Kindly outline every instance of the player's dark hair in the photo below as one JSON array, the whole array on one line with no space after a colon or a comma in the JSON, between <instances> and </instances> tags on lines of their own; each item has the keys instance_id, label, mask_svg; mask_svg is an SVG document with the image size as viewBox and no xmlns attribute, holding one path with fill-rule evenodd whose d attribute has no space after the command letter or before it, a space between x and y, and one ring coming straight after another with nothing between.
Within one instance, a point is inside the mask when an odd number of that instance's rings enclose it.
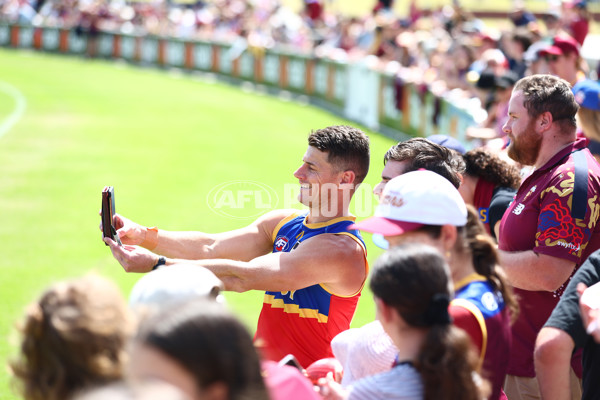
<instances>
[{"instance_id":1,"label":"player's dark hair","mask_svg":"<svg viewBox=\"0 0 600 400\"><path fill-rule=\"evenodd\" d=\"M433 247L421 244L411 243L393 248L378 259L371 274L370 287L375 296L389 306L394 308L406 323L412 327L423 328L425 337L418 355L413 362L415 368L420 374L424 389L424 399L477 400L484 398L483 392L488 390L488 384L478 383L474 378L478 360L470 341L465 332L452 325L448 311L448 305L452 294L448 268L442 255Z\"/></svg>"},{"instance_id":2,"label":"player's dark hair","mask_svg":"<svg viewBox=\"0 0 600 400\"><path fill-rule=\"evenodd\" d=\"M389 149L384 156L384 166L389 160L398 161L408 161L408 165L404 173L414 171L423 168L439 174L451 182L457 189L460 185L460 174L464 173L465 165L460 154L443 146L437 144L427 139L421 138L414 138L401 142Z\"/></svg>"},{"instance_id":3,"label":"player's dark hair","mask_svg":"<svg viewBox=\"0 0 600 400\"><path fill-rule=\"evenodd\" d=\"M229 400L253 399L268 399L268 394L261 373L259 358L253 345L251 337L245 326L219 303L203 299L174 304L143 322L134 341L154 348L176 361L193 375L200 390L204 390L215 383L222 383L227 387Z\"/></svg>"},{"instance_id":4,"label":"player's dark hair","mask_svg":"<svg viewBox=\"0 0 600 400\"><path fill-rule=\"evenodd\" d=\"M328 153L328 162L333 165L341 171L352 170L355 174L355 185L361 184L368 172L370 161L369 139L361 130L348 126L340 125L338 126L331 126L311 132L308 138L308 145L316 148L321 151Z\"/></svg>"},{"instance_id":5,"label":"player's dark hair","mask_svg":"<svg viewBox=\"0 0 600 400\"><path fill-rule=\"evenodd\" d=\"M579 108L572 92L570 84L566 80L550 75L545 75L539 74L525 77L519 80L514 87L513 92L522 91L524 98L523 105L527 110L530 117L535 118L545 112L550 112L554 122L559 123L565 132L569 133L573 133L577 126L575 116Z\"/></svg>"}]
</instances>

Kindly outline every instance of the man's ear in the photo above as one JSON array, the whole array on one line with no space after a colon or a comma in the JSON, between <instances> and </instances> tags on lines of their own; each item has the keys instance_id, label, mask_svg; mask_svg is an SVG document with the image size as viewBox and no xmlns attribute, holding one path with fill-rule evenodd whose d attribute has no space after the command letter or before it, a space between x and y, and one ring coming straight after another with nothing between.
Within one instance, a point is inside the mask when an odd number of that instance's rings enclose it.
<instances>
[{"instance_id":1,"label":"man's ear","mask_svg":"<svg viewBox=\"0 0 600 400\"><path fill-rule=\"evenodd\" d=\"M342 173L341 182L339 183L346 184L351 184L355 183L356 175L354 171L350 170L347 170Z\"/></svg>"},{"instance_id":2,"label":"man's ear","mask_svg":"<svg viewBox=\"0 0 600 400\"><path fill-rule=\"evenodd\" d=\"M553 122L553 118L552 114L548 111L547 111L545 112L544 112L538 116L537 124L536 124L542 132L548 130Z\"/></svg>"}]
</instances>

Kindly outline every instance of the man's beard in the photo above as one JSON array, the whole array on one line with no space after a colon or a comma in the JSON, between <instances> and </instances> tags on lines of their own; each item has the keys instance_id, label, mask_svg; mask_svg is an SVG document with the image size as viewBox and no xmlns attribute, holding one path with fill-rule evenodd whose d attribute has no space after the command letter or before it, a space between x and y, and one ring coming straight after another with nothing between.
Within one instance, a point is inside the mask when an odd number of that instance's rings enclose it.
<instances>
[{"instance_id":1,"label":"man's beard","mask_svg":"<svg viewBox=\"0 0 600 400\"><path fill-rule=\"evenodd\" d=\"M534 128L535 120L531 120L528 124L524 132L520 136L518 140L513 136L507 152L510 158L524 165L528 165L529 166L534 165L539 155L542 139L542 135L536 132Z\"/></svg>"}]
</instances>

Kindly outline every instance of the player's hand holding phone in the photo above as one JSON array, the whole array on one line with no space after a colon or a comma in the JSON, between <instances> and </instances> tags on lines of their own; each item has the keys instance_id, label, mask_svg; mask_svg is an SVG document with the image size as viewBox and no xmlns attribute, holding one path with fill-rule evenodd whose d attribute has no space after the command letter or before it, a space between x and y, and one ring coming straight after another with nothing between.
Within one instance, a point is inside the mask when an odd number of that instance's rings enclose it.
<instances>
[{"instance_id":1,"label":"player's hand holding phone","mask_svg":"<svg viewBox=\"0 0 600 400\"><path fill-rule=\"evenodd\" d=\"M101 218L102 224L103 238L110 238L115 241L120 245L122 245L121 241L119 237L113 224L114 211L115 207L114 202L114 188L111 186L105 186L102 192L102 199Z\"/></svg>"}]
</instances>

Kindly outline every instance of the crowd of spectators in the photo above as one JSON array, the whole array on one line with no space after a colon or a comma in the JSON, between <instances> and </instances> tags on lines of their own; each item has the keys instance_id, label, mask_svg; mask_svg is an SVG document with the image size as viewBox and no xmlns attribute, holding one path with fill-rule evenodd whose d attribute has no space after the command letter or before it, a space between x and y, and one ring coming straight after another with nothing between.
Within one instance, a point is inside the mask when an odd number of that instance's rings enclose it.
<instances>
[{"instance_id":1,"label":"crowd of spectators","mask_svg":"<svg viewBox=\"0 0 600 400\"><path fill-rule=\"evenodd\" d=\"M512 144L513 153L507 152L517 164L506 165L497 155L480 150L473 150L461 156L467 170L456 174L456 188L433 172L410 172L410 159L393 157L400 154L401 144L386 154L382 179L392 187L403 182L385 174L395 166L406 168L401 174L432 175L448 187L438 184L426 185L422 178L403 188L412 190L421 184L428 188L435 188L443 194L453 193L460 212L459 222L430 222L399 219L398 214L387 216L380 213L377 218L412 223L411 228L393 234L367 229L367 225L356 224L357 228L385 236L390 247L402 244L405 239L414 233L422 234L426 244L437 243L438 250L445 249L444 257L436 251L428 262L438 265L436 274L443 278L439 288L432 288L432 295L420 293L423 297L423 313L411 313L418 306L407 302L416 298L416 294L402 298L406 290L397 291L394 286L378 292L377 277L387 264L385 260L374 268L371 278L371 289L375 293L378 319L396 347L390 354L396 354L395 373L401 373L407 388L414 390L415 398L427 397L430 392L444 387L436 381L428 381L427 364L426 351L414 353L402 348L403 340L410 339L420 344L430 342L434 335L448 339L440 342L444 351L462 348L461 341L469 345L467 337L450 340L455 330L450 324L450 314L456 325L468 333L479 330L463 328L448 307L450 296L447 279L453 278L456 299L467 299L466 293L461 292L470 278L474 282L486 282L493 288L486 292L486 299L492 303L495 314L486 315L485 325L493 329L482 329L481 337L493 338L495 345L487 347L478 343L474 335L470 336L479 354L479 366L466 351L457 351L463 358L460 369L445 368L446 380L456 383L456 392L461 393L470 388L471 397L457 395L450 398L481 398L487 390L492 390L492 398L505 398L502 384L510 399L525 398L513 390L522 379L531 379L528 371L523 372L508 365L515 353L524 358L531 353L532 359L535 342L520 344L523 348L509 353L510 317L516 317L518 308L500 265L504 267L512 285L519 290L520 299L541 292L552 301L544 301L545 313L549 315L570 279L567 275L556 278L559 286L551 290L531 284L530 280L522 278L518 271L523 270L521 257L530 256L534 250L519 247L525 240L510 239L506 221L520 215L529 196L537 190L535 185L529 190L521 189L532 183L533 179L520 181L519 167L546 165L538 161L541 148L548 164L550 159L568 159L574 153L587 146L588 142L575 138L576 125L580 135L587 134L597 146L598 135L593 121L600 115L598 102L600 90L598 83L586 78L592 75L589 67L581 56L580 49L589 30L590 18L585 0L576 0L548 10L540 22L521 5L506 16L512 25L507 32L495 32L488 30L483 22L463 10L457 3L434 10L419 10L413 2L405 18L400 18L391 11L389 2L376 2L372 14L361 18L328 14L318 1L306 1L302 13L295 13L274 0L258 0L251 2L236 0L222 0L191 5L175 5L147 3L104 2L90 1L84 3L77 0L29 2L25 0L0 0L0 18L13 22L50 25L72 28L89 35L94 35L104 30L118 30L124 33L170 35L189 39L200 38L232 42L244 39L248 47L272 48L278 46L290 48L319 57L327 57L350 61L371 57L377 61L376 68L396 71L399 81L424 85L436 95L478 99L488 116L480 125L469 130L466 134L480 144L496 150L508 147L508 136L521 147L528 143L521 137L533 133L533 123L521 128L516 121L508 120L509 108L512 116L522 114L522 120L532 119L530 107L533 101L520 99L541 87L550 90L553 85L560 88L572 107L563 116L557 106L547 99L540 102L539 107L552 107L538 114L552 117L549 121L539 117L541 126L551 125L552 131L544 136L545 146L538 145L537 151L532 155L517 152ZM100 304L102 308L114 307L115 311L109 315L118 320L117 328L129 329L130 316L120 296L114 293L110 296L91 296L91 288L105 283L97 283L95 278L59 284L51 288L29 307L22 329L21 355L9 365L19 383L21 392L27 400L42 398L66 398L91 388L125 378L130 380L124 387L110 386L109 390L129 390L128 384L144 384L148 381L158 378L183 390L182 398L198 399L203 398L225 399L248 398L245 394L252 393L252 398L283 398L285 389L272 378L287 373L281 364L269 369L252 346L251 336L239 322L221 303L220 290L227 287L211 275L210 281L202 278L204 293L194 293L190 298L181 299L186 292L180 287L168 296L178 297L177 312L163 304L162 310L155 304L147 310L149 315L137 315L142 322L128 352L131 361L129 369L123 370L126 337L131 340L132 331L118 331L111 342L115 347L113 355L106 355L105 349L92 348L89 352L90 371L84 370L75 363L72 370L57 374L55 366L65 362L81 344L82 329L72 333L68 328L94 327L99 323L106 327L106 323L95 321L92 317L105 316L94 312L88 319L85 312L98 306L94 301L101 297L112 304ZM387 384L395 382L395 376L381 375L375 383L364 381L347 394L328 376L326 381L320 380L320 394L325 398L374 398L369 390L375 388L382 393ZM556 311L577 315L576 323L567 326L558 323L556 327L570 333L574 325L578 332L583 330L578 310L575 283L595 284L599 278L595 276L588 279L574 280L567 289L571 303L566 306L561 302ZM538 348L535 352L537 375L551 383L561 383L547 366L544 371L544 353ZM559 255L555 257L573 270L583 264L589 254L582 256L581 251L576 260ZM300 385L310 394L317 396L307 381L294 370L297 376L279 382L301 381ZM533 313L539 314L541 310L529 311L522 302L520 320L534 321ZM491 374L486 377L492 386L488 389L473 372L480 369ZM167 280L157 276L165 271L178 272L172 264L167 268L149 274L164 284ZM104 330L87 332L84 328L85 337L102 340ZM179 279L184 283L193 284L194 290L200 287L191 278L193 274L184 270L187 280ZM492 213L492 204L495 197L504 206L501 212ZM156 299L156 284L149 293L139 289L136 296L143 298L148 294ZM558 76L560 80L553 76L531 77L534 82L519 79L529 75L545 73ZM537 168L531 175L536 179L546 179L545 170ZM597 186L598 164L588 169L593 177L592 182ZM388 260L391 267L398 268L411 260ZM549 243L549 239L543 246L553 247L553 251L565 251L562 244ZM595 252L581 271L593 270L588 264L597 262L598 256ZM584 368L589 376L597 364L584 360ZM589 214L590 227L596 226L597 209ZM151 231L156 233L156 242L150 247L155 248L158 242L158 229L146 227L145 236ZM456 372L467 377L464 382L451 377L450 372ZM104 366L110 373L107 377L97 371L97 364ZM194 297L207 297L210 304L190 301ZM432 250L416 248L415 259ZM463 210L465 203L472 204L480 211L478 216L473 209ZM501 252L496 253L496 242L485 233L498 237ZM162 255L152 269L165 265L166 259ZM575 208L575 186L573 182L574 187L569 207ZM48 371L48 376L39 384L40 371ZM412 144L424 142L431 147L431 142L424 139L413 139ZM584 395L590 388L584 371ZM564 130L564 145L555 141ZM573 175L579 175L579 168L574 160ZM460 156L447 150L446 159ZM498 199L498 188L506 192L503 199ZM546 383L539 388L543 392L553 387ZM599 247L595 243L585 250L589 253ZM405 334L394 337L395 327ZM68 379L71 375L84 377L76 381ZM541 321L533 335L533 339L545 321ZM594 322L588 333L593 333L598 324ZM392 189L380 193L384 200ZM507 372L515 379L503 381ZM509 202L516 195L522 203ZM426 283L420 283L416 288L419 293ZM542 343L552 349L552 340ZM52 341L58 338L61 345L52 345ZM431 282L430 276L424 277L422 282ZM568 103L554 99L562 107ZM588 116L584 113L587 108L594 113ZM573 220L583 218L574 216L577 210L571 213ZM194 339L206 335L205 339L199 342ZM596 345L583 343L583 344L597 350ZM481 209L489 210L490 214L481 214ZM431 346L412 346L420 350ZM392 392L398 394L397 387L391 386ZM571 356L569 347L565 365ZM560 179L567 179L560 169ZM409 271L421 271L416 267L411 267ZM404 272L399 270L395 274L401 277ZM534 368L531 358L527 367ZM147 248L145 238L140 246ZM591 153L600 152L589 146ZM405 203L391 204L400 208ZM429 229L421 232L411 231L425 228ZM423 261L417 267L424 267L427 263ZM439 205L430 210L444 209ZM387 204L383 200L379 207L383 207ZM515 334L518 329L513 328L512 338ZM576 124L575 114L580 111ZM73 343L66 339L77 338ZM379 398L389 398L387 393ZM66 354L60 353L64 346ZM86 345L94 340L85 340ZM562 183L551 186L562 187ZM441 398L435 394L430 398ZM480 218L487 226L480 224ZM392 281L385 279L386 285ZM494 328L496 321L500 327ZM502 176L496 176L499 170ZM115 244L110 248L115 251Z\"/></svg>"},{"instance_id":2,"label":"crowd of spectators","mask_svg":"<svg viewBox=\"0 0 600 400\"><path fill-rule=\"evenodd\" d=\"M145 35L166 35L188 39L203 39L233 43L238 51L278 48L319 57L351 62L370 58L375 68L395 72L401 81L422 85L435 94L454 101L471 99L470 108L480 126L467 132L468 137L484 142L503 135L501 128L513 83L527 74L549 72L562 75L552 69L551 57L542 57L540 50L552 43L557 36L570 38L577 62L577 72L595 78L597 71L592 71L580 55L579 48L584 43L592 22L587 0L566 0L559 5L549 4L548 9L538 19L521 4L492 26L463 9L458 2L435 9L420 9L413 0L404 15L398 15L388 2L375 2L372 12L363 16L345 16L327 10L332 5L316 0L305 0L303 10L297 12L275 0L227 0L199 1L187 4L180 2L129 2L119 0L0 0L0 20L28 24L67 27L92 37L104 30ZM564 78L573 84L575 79Z\"/></svg>"}]
</instances>

